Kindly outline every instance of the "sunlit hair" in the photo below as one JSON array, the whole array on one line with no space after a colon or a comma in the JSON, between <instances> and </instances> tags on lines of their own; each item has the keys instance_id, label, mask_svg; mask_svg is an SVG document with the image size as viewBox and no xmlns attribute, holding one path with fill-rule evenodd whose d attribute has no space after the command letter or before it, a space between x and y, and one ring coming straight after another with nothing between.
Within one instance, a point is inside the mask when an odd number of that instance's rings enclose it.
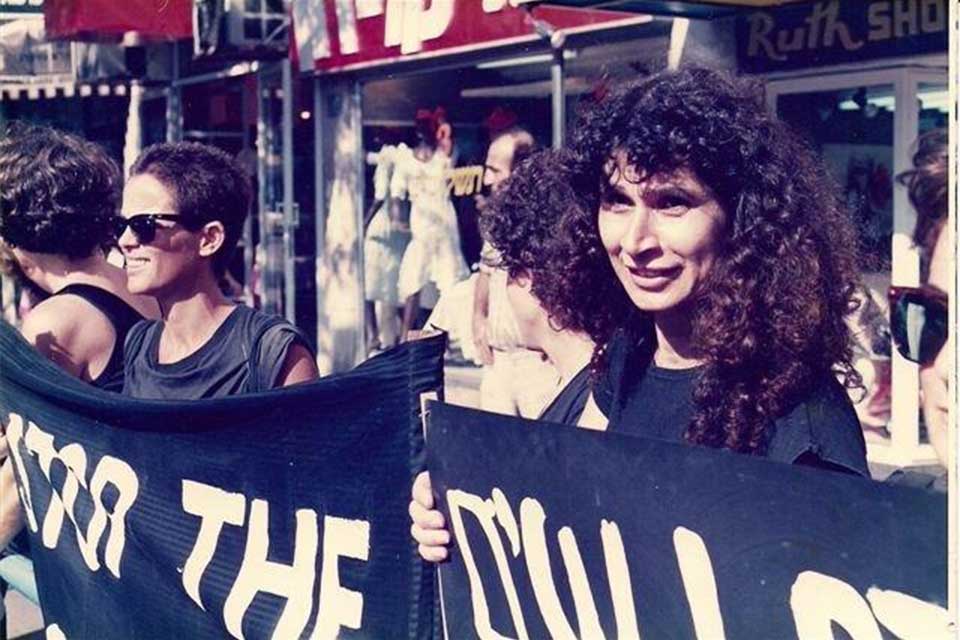
<instances>
[{"instance_id":1,"label":"sunlit hair","mask_svg":"<svg viewBox=\"0 0 960 640\"><path fill-rule=\"evenodd\" d=\"M576 247L569 242L560 230L561 223L567 220L589 219L592 205L585 195L590 189L571 154L565 151L544 150L536 153L519 163L495 195L488 201L481 214L479 229L499 254L501 267L512 277L527 275L531 281L531 291L547 313L552 326L560 330L566 329L595 335L602 334L632 307L622 288L618 293L619 306L595 298L591 270L582 268L558 269L558 265L581 265L580 256L573 253ZM600 253L598 263L609 272L607 276L614 277L606 256ZM568 292L571 288L581 294L573 301ZM583 307L593 307L596 313L583 313Z\"/></svg>"},{"instance_id":2,"label":"sunlit hair","mask_svg":"<svg viewBox=\"0 0 960 640\"><path fill-rule=\"evenodd\" d=\"M855 308L854 293L858 280L856 238L851 221L822 162L786 126L768 114L759 85L711 69L691 68L657 74L621 87L584 111L572 134L572 147L588 173L600 200L606 197L615 156L624 156L642 178L687 167L712 191L728 218L713 267L694 299L693 342L705 364L694 391L695 414L684 435L689 442L745 452L763 452L773 420L787 413L829 375L836 374L847 387L859 387L861 380L852 366L851 338L844 318ZM547 271L584 270L578 281L589 282L592 304L607 304L602 314L612 325L592 328L599 344L617 328L651 345L653 320L647 315L622 311L622 288L610 267L599 238L596 205L585 212L574 208L563 224L572 253L580 255L579 263L547 265ZM597 307L577 303L584 290L570 286L567 304L576 310L571 323L599 312Z\"/></svg>"},{"instance_id":3,"label":"sunlit hair","mask_svg":"<svg viewBox=\"0 0 960 640\"><path fill-rule=\"evenodd\" d=\"M225 228L225 241L213 258L214 273L219 277L225 272L230 258L240 239L251 202L251 188L247 176L234 158L216 147L192 142L156 144L145 149L131 167L130 177L148 173L171 191L177 211L191 228L218 220Z\"/></svg>"},{"instance_id":4,"label":"sunlit hair","mask_svg":"<svg viewBox=\"0 0 960 640\"><path fill-rule=\"evenodd\" d=\"M118 210L120 175L118 167L102 148L71 134L43 126L14 123L0 135L0 235L7 244L32 252L60 255L70 260L84 259L113 244L113 219Z\"/></svg>"},{"instance_id":5,"label":"sunlit hair","mask_svg":"<svg viewBox=\"0 0 960 640\"><path fill-rule=\"evenodd\" d=\"M948 209L948 138L947 131L943 129L936 129L926 133L918 139L916 152L913 157L913 169L904 172L897 177L898 181L907 187L910 200L917 213L917 220L913 235L913 241L920 250L923 279L926 280L929 267L929 260L947 217Z\"/></svg>"}]
</instances>

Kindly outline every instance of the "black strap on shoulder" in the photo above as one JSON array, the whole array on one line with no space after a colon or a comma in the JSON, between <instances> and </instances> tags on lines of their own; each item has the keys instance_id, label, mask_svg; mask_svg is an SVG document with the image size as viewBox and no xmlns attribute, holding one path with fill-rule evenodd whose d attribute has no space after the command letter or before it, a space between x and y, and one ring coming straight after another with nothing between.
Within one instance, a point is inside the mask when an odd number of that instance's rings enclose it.
<instances>
[{"instance_id":1,"label":"black strap on shoulder","mask_svg":"<svg viewBox=\"0 0 960 640\"><path fill-rule=\"evenodd\" d=\"M251 342L251 347L248 359L248 392L256 392L269 390L273 381L265 381L261 380L260 371L260 359L259 361L261 342L264 336L270 329L285 323L284 319L278 316L270 316L262 322L255 333Z\"/></svg>"}]
</instances>

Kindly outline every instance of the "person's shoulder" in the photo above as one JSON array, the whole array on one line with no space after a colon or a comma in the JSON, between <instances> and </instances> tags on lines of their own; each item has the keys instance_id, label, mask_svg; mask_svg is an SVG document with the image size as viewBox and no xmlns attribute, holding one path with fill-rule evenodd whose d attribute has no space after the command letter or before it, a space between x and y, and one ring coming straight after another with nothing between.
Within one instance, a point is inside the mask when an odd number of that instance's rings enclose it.
<instances>
[{"instance_id":1,"label":"person's shoulder","mask_svg":"<svg viewBox=\"0 0 960 640\"><path fill-rule=\"evenodd\" d=\"M812 384L808 393L784 416L776 421L780 455L789 458L791 462L803 454L809 452L829 463L841 466L864 476L869 475L866 463L866 449L862 429L851 400L845 388L832 373L826 373Z\"/></svg>"},{"instance_id":2,"label":"person's shoulder","mask_svg":"<svg viewBox=\"0 0 960 640\"><path fill-rule=\"evenodd\" d=\"M111 322L94 305L79 296L73 295L60 295L50 297L40 303L27 314L21 326L21 332L30 342L36 344L38 340L52 340L65 348L81 344L95 348L99 343L112 344L114 333Z\"/></svg>"}]
</instances>

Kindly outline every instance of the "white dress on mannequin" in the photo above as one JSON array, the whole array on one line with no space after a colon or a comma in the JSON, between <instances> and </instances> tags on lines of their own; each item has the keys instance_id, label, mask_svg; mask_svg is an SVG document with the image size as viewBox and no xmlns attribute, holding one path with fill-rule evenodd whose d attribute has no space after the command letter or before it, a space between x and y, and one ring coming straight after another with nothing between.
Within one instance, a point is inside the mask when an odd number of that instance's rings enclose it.
<instances>
[{"instance_id":1,"label":"white dress on mannequin","mask_svg":"<svg viewBox=\"0 0 960 640\"><path fill-rule=\"evenodd\" d=\"M467 276L469 272L462 255L456 215L447 186L447 172L451 165L450 158L437 151L426 161L418 160L410 148L398 148L390 184L390 195L395 198L408 198L410 202L410 217L411 239L403 255L399 272L398 289L399 298L403 300L422 289L431 281L441 293Z\"/></svg>"}]
</instances>

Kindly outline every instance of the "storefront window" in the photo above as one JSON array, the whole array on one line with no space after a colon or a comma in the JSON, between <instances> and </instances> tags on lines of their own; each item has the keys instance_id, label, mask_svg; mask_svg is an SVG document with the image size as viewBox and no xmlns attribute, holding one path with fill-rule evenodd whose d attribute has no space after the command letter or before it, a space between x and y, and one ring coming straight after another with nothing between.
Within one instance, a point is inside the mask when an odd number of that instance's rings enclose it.
<instances>
[{"instance_id":1,"label":"storefront window","mask_svg":"<svg viewBox=\"0 0 960 640\"><path fill-rule=\"evenodd\" d=\"M777 114L798 129L802 136L817 148L838 182L848 206L855 217L864 251L862 268L869 272L890 271L893 218L893 158L895 98L893 85L886 84L829 91L779 95L777 103Z\"/></svg>"},{"instance_id":2,"label":"storefront window","mask_svg":"<svg viewBox=\"0 0 960 640\"><path fill-rule=\"evenodd\" d=\"M946 128L948 124L949 107L951 103L947 84L920 83L918 90L919 113L918 122L918 133L921 134L937 128Z\"/></svg>"},{"instance_id":3,"label":"storefront window","mask_svg":"<svg viewBox=\"0 0 960 640\"><path fill-rule=\"evenodd\" d=\"M444 292L456 282L465 279L480 261L481 245L476 198L482 188L484 158L492 135L514 126L528 130L540 146L551 145L551 106L550 53L483 62L466 67L371 81L363 85L363 144L366 162L365 209L367 221L364 251L369 346L386 346L396 341L404 313L414 292L418 292L416 319L408 319L409 329L421 326ZM430 257L418 255L417 234L432 233ZM417 113L422 117L433 114L432 134L417 126ZM428 228L422 222L428 217L434 221ZM424 184L432 179L437 185ZM442 164L447 168L435 171Z\"/></svg>"}]
</instances>

